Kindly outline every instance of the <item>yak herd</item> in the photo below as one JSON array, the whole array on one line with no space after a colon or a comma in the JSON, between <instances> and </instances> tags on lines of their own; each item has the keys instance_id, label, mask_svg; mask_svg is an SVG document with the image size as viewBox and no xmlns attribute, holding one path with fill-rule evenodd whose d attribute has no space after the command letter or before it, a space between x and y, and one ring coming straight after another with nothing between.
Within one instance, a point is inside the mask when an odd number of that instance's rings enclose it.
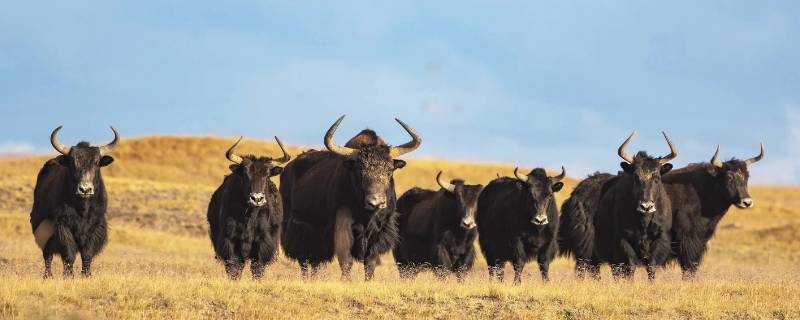
<instances>
[{"instance_id":1,"label":"yak herd","mask_svg":"<svg viewBox=\"0 0 800 320\"><path fill-rule=\"evenodd\" d=\"M503 280L506 261L514 267L514 283L520 284L525 263L536 260L543 280L547 281L549 266L557 254L574 257L576 276L598 278L601 264L609 264L614 278L631 278L636 268L643 265L652 281L657 269L675 261L680 265L685 279L694 278L717 225L731 206L748 209L755 205L748 192L748 166L764 158L763 144L759 155L746 160L721 161L718 146L709 163L696 163L674 170L669 162L677 157L677 148L665 133L669 154L658 158L642 151L630 156L626 148L635 135L631 134L618 149L622 170L615 174L595 173L579 183L559 211L554 195L563 188L566 170L552 177L539 167L524 175L515 168L513 177L498 177L484 186L459 179L443 180L441 171L435 178L440 190L413 188L396 197L393 174L407 163L397 158L418 148L422 140L413 128L398 120L412 140L399 146L390 146L372 130L363 130L341 146L332 139L344 116L331 125L324 137L325 150L308 150L292 160L279 139L275 138L283 154L279 158L236 154L241 137L226 152L231 171L211 196L207 213L210 239L216 256L231 279L239 279L248 261L253 279L262 277L267 266L276 259L279 245L287 257L297 262L304 278L313 277L322 265L337 258L343 279L350 279L354 261L363 263L366 281L372 279L380 256L391 251L401 277L410 278L427 269L443 280L451 273L461 282L476 261L475 239L486 260L490 279ZM51 145L61 154L45 163L38 175L30 219L35 240L44 255L44 278L52 277L51 265L54 254L62 258L65 278L73 276L73 263L80 254L83 276L91 276L91 262L107 243L107 195L100 168L115 161L111 154L121 137L113 126L114 141L101 147L82 142L70 147L58 141L59 126L50 134ZM280 175L280 188L270 179Z\"/></svg>"}]
</instances>

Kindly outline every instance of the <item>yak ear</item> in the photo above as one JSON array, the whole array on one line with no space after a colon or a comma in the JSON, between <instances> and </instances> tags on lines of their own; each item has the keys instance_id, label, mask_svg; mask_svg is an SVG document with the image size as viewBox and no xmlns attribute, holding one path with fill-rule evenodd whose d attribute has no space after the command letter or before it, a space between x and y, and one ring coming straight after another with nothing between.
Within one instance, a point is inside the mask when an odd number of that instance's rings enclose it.
<instances>
[{"instance_id":1,"label":"yak ear","mask_svg":"<svg viewBox=\"0 0 800 320\"><path fill-rule=\"evenodd\" d=\"M270 169L270 177L276 176L281 174L283 171L283 167L274 167Z\"/></svg>"},{"instance_id":2,"label":"yak ear","mask_svg":"<svg viewBox=\"0 0 800 320\"><path fill-rule=\"evenodd\" d=\"M662 166L660 170L660 174L663 175L667 173L672 170L673 166L671 163L667 163L663 165Z\"/></svg>"},{"instance_id":3,"label":"yak ear","mask_svg":"<svg viewBox=\"0 0 800 320\"><path fill-rule=\"evenodd\" d=\"M402 160L396 159L393 160L395 170L396 169L400 169L406 166L406 162Z\"/></svg>"},{"instance_id":4,"label":"yak ear","mask_svg":"<svg viewBox=\"0 0 800 320\"><path fill-rule=\"evenodd\" d=\"M564 184L563 182L557 182L553 184L552 188L552 192L558 192L563 188Z\"/></svg>"},{"instance_id":5,"label":"yak ear","mask_svg":"<svg viewBox=\"0 0 800 320\"><path fill-rule=\"evenodd\" d=\"M627 162L621 162L620 165L624 172L628 173L629 174L633 174L635 170L634 167L634 166Z\"/></svg>"},{"instance_id":6,"label":"yak ear","mask_svg":"<svg viewBox=\"0 0 800 320\"><path fill-rule=\"evenodd\" d=\"M110 156L102 156L99 162L99 166L102 167L108 166L109 165L114 162L114 158Z\"/></svg>"}]
</instances>

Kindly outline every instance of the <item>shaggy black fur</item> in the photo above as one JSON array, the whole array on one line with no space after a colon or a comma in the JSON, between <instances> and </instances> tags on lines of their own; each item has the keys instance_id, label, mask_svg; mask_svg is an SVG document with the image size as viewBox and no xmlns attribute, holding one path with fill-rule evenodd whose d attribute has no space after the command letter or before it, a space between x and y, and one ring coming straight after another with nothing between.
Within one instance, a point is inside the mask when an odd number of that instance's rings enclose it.
<instances>
[{"instance_id":1,"label":"shaggy black fur","mask_svg":"<svg viewBox=\"0 0 800 320\"><path fill-rule=\"evenodd\" d=\"M534 259L538 262L541 275L544 281L548 280L549 266L558 251L556 238L559 224L558 208L553 194L561 189L563 183L554 181L546 175L544 169L536 168L528 176L528 183L510 178L498 178L489 183L480 195L478 203L477 222L479 235L478 240L489 267L490 277L502 281L504 276L503 268L506 262L512 262L515 272L515 283L519 285L525 263ZM533 224L533 220L540 209L542 214L546 213L547 223L542 225Z\"/></svg>"},{"instance_id":2,"label":"shaggy black fur","mask_svg":"<svg viewBox=\"0 0 800 320\"><path fill-rule=\"evenodd\" d=\"M396 198L392 174L395 170L404 167L405 161L391 159L388 148L372 130L363 130L345 146L360 149L355 157L345 157L329 151L310 151L299 156L287 165L281 177L280 191L282 196L285 216L283 234L281 244L287 257L298 261L305 277L312 276L322 263L330 262L334 256L337 213L340 209L349 211L352 235L349 261L340 261L343 278L349 279L353 258L365 264L365 279L371 279L380 254L390 251L398 241L397 213L395 212ZM367 189L383 189L386 196L386 207L378 210L365 209L365 194Z\"/></svg>"},{"instance_id":3,"label":"shaggy black fur","mask_svg":"<svg viewBox=\"0 0 800 320\"><path fill-rule=\"evenodd\" d=\"M63 261L65 277L73 277L73 265L79 253L81 257L82 267L81 275L91 277L91 266L93 258L102 251L107 241L107 223L106 219L107 193L100 171L101 167L111 164L114 159L110 156L101 156L98 147L92 147L86 142L81 142L70 150L69 155L61 155L46 162L38 175L34 193L34 199L30 222L35 234L40 224L52 225L54 233L47 233L43 240L44 278L52 277L51 265L54 253L60 255ZM94 195L90 197L82 197L75 194L82 177L90 177L94 190Z\"/></svg>"},{"instance_id":4,"label":"shaggy black fur","mask_svg":"<svg viewBox=\"0 0 800 320\"><path fill-rule=\"evenodd\" d=\"M217 259L223 262L226 272L231 279L239 279L245 265L249 260L253 279L262 278L265 267L275 260L283 217L283 206L276 186L269 178L281 173L282 167L273 166L273 158L248 155L241 157L245 160L240 164L231 165L232 173L226 176L223 182L213 194L208 207L207 216L210 237ZM263 205L256 206L249 202L252 193L263 193L265 201Z\"/></svg>"},{"instance_id":5,"label":"shaggy black fur","mask_svg":"<svg viewBox=\"0 0 800 320\"><path fill-rule=\"evenodd\" d=\"M719 222L725 215L731 206L737 204L743 199L750 198L747 186L749 175L747 165L741 160L732 159L723 163L723 167L719 168L707 163L693 164L668 174L662 178L672 202L673 216L672 234L673 238L673 254L671 259L678 261L684 273L684 278L689 279L694 277L707 249L707 243L713 236Z\"/></svg>"},{"instance_id":6,"label":"shaggy black fur","mask_svg":"<svg viewBox=\"0 0 800 320\"><path fill-rule=\"evenodd\" d=\"M599 278L599 262L594 253L595 237L594 219L602 196L616 181L616 176L606 173L594 173L579 183L572 192L569 198L562 204L558 241L561 256L573 256L576 261L575 269L578 277L582 279L588 271L593 278Z\"/></svg>"},{"instance_id":7,"label":"shaggy black fur","mask_svg":"<svg viewBox=\"0 0 800 320\"><path fill-rule=\"evenodd\" d=\"M398 201L399 223L401 240L392 252L402 277L412 277L425 268L432 268L440 279L446 278L447 272L453 272L459 281L463 281L465 274L472 268L475 258L474 240L477 236L477 230L473 222L478 199L482 185L465 185L463 180L453 180L454 192L450 192L444 189L437 191L413 188L402 195ZM470 225L464 225L465 218L470 221Z\"/></svg>"}]
</instances>

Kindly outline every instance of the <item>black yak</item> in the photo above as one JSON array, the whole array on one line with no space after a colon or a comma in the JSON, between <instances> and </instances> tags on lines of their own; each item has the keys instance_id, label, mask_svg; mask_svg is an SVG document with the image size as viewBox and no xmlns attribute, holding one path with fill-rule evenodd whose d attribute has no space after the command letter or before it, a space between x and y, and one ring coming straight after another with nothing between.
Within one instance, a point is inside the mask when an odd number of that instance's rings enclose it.
<instances>
[{"instance_id":1,"label":"black yak","mask_svg":"<svg viewBox=\"0 0 800 320\"><path fill-rule=\"evenodd\" d=\"M520 284L524 264L533 259L537 260L543 280L548 281L549 266L558 251L556 238L559 224L559 216L554 194L562 189L566 172L562 166L562 173L554 177L548 177L544 169L538 168L534 169L526 176L519 175L516 168L514 173L517 178L498 178L489 183L479 196L476 220L479 234L479 244L488 265L490 278L502 281L504 276L504 267L506 262L511 262L515 272L514 284Z\"/></svg>"},{"instance_id":2,"label":"black yak","mask_svg":"<svg viewBox=\"0 0 800 320\"><path fill-rule=\"evenodd\" d=\"M673 217L672 231L673 243L673 258L679 262L685 279L693 279L707 248L707 243L714 234L718 223L732 206L744 209L752 208L755 204L748 191L748 181L749 177L748 166L761 160L764 155L763 143L758 156L745 160L734 159L723 162L719 160L719 145L709 163L692 164L663 176L663 182L672 203Z\"/></svg>"},{"instance_id":3,"label":"black yak","mask_svg":"<svg viewBox=\"0 0 800 320\"><path fill-rule=\"evenodd\" d=\"M290 158L279 138L275 138L283 154L282 158L259 157L252 155L239 156L233 152L242 139L241 137L226 151L226 158L234 163L230 166L231 173L225 177L222 183L213 194L208 207L207 218L209 225L211 242L214 248L216 258L223 262L226 272L231 279L237 279L241 276L245 263L249 260L253 279L262 278L265 267L275 259L283 216L282 202L277 187L269 178L280 174L284 168L275 165L288 162Z\"/></svg>"},{"instance_id":4,"label":"black yak","mask_svg":"<svg viewBox=\"0 0 800 320\"><path fill-rule=\"evenodd\" d=\"M354 257L365 265L365 279L370 280L373 276L378 257L392 249L398 240L396 201L393 172L405 166L406 162L395 158L417 149L422 142L417 133L403 122L396 119L412 138L410 142L397 146L389 147L373 130L363 130L343 147L334 142L333 135L345 116L341 116L327 131L324 140L327 151L310 151L303 154L287 165L281 177L280 189L284 206L285 219L281 245L286 255L299 263L304 277L313 276L321 264L330 261L337 256L344 279L349 279Z\"/></svg>"},{"instance_id":5,"label":"black yak","mask_svg":"<svg viewBox=\"0 0 800 320\"><path fill-rule=\"evenodd\" d=\"M117 130L111 126L115 138L111 143L101 146L92 146L87 142L80 142L76 146L70 147L59 142L57 136L62 127L60 126L51 133L50 139L52 146L61 154L55 158L48 160L38 174L30 220L36 242L43 252L45 278L52 277L51 265L54 253L61 256L64 268L63 275L67 277L73 277L73 265L77 255L80 254L82 265L81 275L88 277L92 275L91 268L92 260L104 247L107 241L107 221L105 216L107 207L107 194L100 168L111 164L115 160L110 154L121 138Z\"/></svg>"},{"instance_id":6,"label":"black yak","mask_svg":"<svg viewBox=\"0 0 800 320\"><path fill-rule=\"evenodd\" d=\"M662 176L671 170L672 166L669 162L677 156L677 150L667 135L663 133L670 149L670 154L664 157L655 158L642 151L631 157L625 150L635 133L632 133L618 149L618 155L626 161L620 164L624 172L602 196L594 219L595 229L595 247L598 260L610 263L614 277L632 278L637 264L646 266L649 279L654 279L656 268L665 264L670 255L672 215L670 199L662 182Z\"/></svg>"},{"instance_id":7,"label":"black yak","mask_svg":"<svg viewBox=\"0 0 800 320\"><path fill-rule=\"evenodd\" d=\"M414 277L422 268L431 267L440 279L446 278L447 272L453 272L459 281L463 281L465 274L472 268L475 258L474 240L477 236L475 219L478 197L483 187L482 185L469 185L459 178L446 183L441 180L441 170L435 178L441 188L437 191L415 188L408 190L398 199L397 210L399 214L400 243L392 251L402 277Z\"/></svg>"}]
</instances>

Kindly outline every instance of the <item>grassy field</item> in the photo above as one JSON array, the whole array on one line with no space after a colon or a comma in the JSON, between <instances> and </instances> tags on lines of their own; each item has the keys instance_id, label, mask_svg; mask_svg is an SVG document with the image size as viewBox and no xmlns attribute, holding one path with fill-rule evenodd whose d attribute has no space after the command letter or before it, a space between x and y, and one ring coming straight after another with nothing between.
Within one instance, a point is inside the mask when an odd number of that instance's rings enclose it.
<instances>
[{"instance_id":1,"label":"grassy field","mask_svg":"<svg viewBox=\"0 0 800 320\"><path fill-rule=\"evenodd\" d=\"M384 257L372 283L339 281L337 265L329 265L316 280L301 281L297 266L283 257L267 269L267 276L259 282L247 279L234 282L225 279L222 267L214 261L205 220L205 210L210 194L228 171L224 152L233 138L193 137L147 137L125 140L115 153L116 162L103 171L110 194L109 209L110 232L108 248L94 261L95 278L41 280L41 253L34 243L28 219L35 176L46 157L0 159L0 318L71 318L148 319L158 317L174 319L328 318L540 318L544 319L661 318L800 319L800 188L756 186L750 188L758 207L748 211L733 209L722 222L696 282L682 282L676 265L660 271L656 283L647 283L641 270L634 282L613 282L605 268L603 281L574 281L570 260L559 258L552 267L552 282L543 284L534 265L527 267L522 287L488 282L484 260L480 260L464 285L451 279L440 283L427 273L412 281L400 280L389 256ZM434 174L441 168L447 177L456 176L484 184L498 175L512 175L511 165L411 159L407 168L396 172L398 194L413 186L434 187ZM279 155L275 143L245 140L242 152ZM576 182L570 179L557 199L562 202ZM297 154L299 148L289 148L290 153ZM56 259L55 270L60 270L60 261Z\"/></svg>"}]
</instances>

